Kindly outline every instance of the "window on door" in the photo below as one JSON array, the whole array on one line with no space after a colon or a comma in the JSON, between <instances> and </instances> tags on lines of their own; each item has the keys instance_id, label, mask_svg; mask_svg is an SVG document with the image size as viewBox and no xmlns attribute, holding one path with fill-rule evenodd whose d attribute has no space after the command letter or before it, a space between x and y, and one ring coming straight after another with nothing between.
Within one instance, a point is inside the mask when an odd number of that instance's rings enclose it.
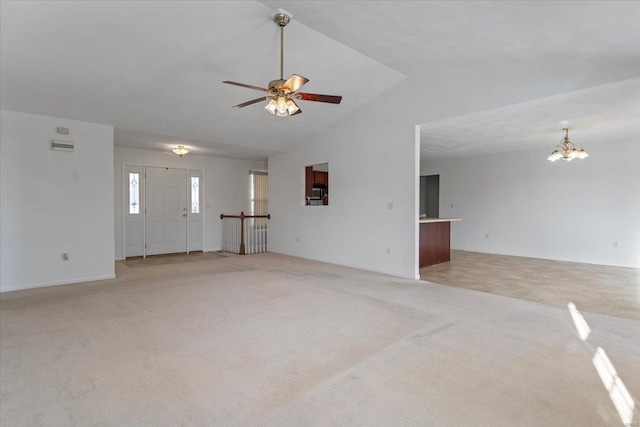
<instances>
[{"instance_id":1,"label":"window on door","mask_svg":"<svg viewBox=\"0 0 640 427\"><path fill-rule=\"evenodd\" d=\"M140 181L138 173L129 173L129 214L140 214L140 202L139 204L140 196L139 185Z\"/></svg>"},{"instance_id":2,"label":"window on door","mask_svg":"<svg viewBox=\"0 0 640 427\"><path fill-rule=\"evenodd\" d=\"M200 177L196 176L191 176L191 213L196 214L200 213Z\"/></svg>"}]
</instances>

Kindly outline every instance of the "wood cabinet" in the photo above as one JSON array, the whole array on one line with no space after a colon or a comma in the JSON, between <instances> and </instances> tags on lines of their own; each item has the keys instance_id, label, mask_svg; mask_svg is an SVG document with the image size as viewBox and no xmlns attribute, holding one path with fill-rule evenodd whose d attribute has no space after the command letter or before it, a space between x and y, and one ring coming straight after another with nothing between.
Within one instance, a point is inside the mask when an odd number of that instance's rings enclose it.
<instances>
[{"instance_id":1,"label":"wood cabinet","mask_svg":"<svg viewBox=\"0 0 640 427\"><path fill-rule=\"evenodd\" d=\"M313 166L307 166L305 169L305 197L307 198L311 198L312 196L312 190L314 182L314 175Z\"/></svg>"},{"instance_id":2,"label":"wood cabinet","mask_svg":"<svg viewBox=\"0 0 640 427\"><path fill-rule=\"evenodd\" d=\"M419 223L419 268L423 268L432 265L450 261L450 222L435 222L431 223Z\"/></svg>"},{"instance_id":3,"label":"wood cabinet","mask_svg":"<svg viewBox=\"0 0 640 427\"><path fill-rule=\"evenodd\" d=\"M321 185L328 186L328 172L317 171L313 171L313 183Z\"/></svg>"},{"instance_id":4,"label":"wood cabinet","mask_svg":"<svg viewBox=\"0 0 640 427\"><path fill-rule=\"evenodd\" d=\"M314 170L314 166L318 166L326 170L329 166L326 164L319 164L319 165L305 166L305 203L308 205L317 205L319 204L328 205L328 192L329 186L328 171L322 171ZM321 197L323 199L318 203L318 202Z\"/></svg>"}]
</instances>

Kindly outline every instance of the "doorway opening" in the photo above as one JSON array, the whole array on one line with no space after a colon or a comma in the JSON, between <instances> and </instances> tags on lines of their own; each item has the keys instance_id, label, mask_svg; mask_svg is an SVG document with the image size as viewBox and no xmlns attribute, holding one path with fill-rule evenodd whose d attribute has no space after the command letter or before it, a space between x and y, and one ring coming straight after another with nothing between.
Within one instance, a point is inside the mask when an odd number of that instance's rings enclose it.
<instances>
[{"instance_id":1,"label":"doorway opening","mask_svg":"<svg viewBox=\"0 0 640 427\"><path fill-rule=\"evenodd\" d=\"M424 176L420 176L420 186L419 190L420 194L420 209L419 213L420 217L437 218L439 217L439 175L426 175Z\"/></svg>"},{"instance_id":2,"label":"doorway opening","mask_svg":"<svg viewBox=\"0 0 640 427\"><path fill-rule=\"evenodd\" d=\"M329 194L329 167L328 163L324 163L307 166L304 169L304 180L305 198L304 204L308 206L325 206L329 204L328 200Z\"/></svg>"}]
</instances>

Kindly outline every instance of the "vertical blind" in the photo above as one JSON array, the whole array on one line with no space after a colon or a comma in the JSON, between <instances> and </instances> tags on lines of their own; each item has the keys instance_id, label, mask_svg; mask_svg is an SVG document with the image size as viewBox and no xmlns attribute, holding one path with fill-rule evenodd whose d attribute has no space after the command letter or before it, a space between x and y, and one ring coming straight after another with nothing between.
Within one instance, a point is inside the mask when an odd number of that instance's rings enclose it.
<instances>
[{"instance_id":1,"label":"vertical blind","mask_svg":"<svg viewBox=\"0 0 640 427\"><path fill-rule=\"evenodd\" d=\"M250 172L251 184L251 215L268 215L268 176L266 172L259 172L254 171Z\"/></svg>"}]
</instances>

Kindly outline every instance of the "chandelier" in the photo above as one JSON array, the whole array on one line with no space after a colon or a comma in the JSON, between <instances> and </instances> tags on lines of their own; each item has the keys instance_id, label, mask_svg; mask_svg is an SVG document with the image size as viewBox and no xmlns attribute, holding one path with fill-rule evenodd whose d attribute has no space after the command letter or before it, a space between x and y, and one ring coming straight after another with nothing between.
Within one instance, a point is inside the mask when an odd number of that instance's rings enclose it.
<instances>
[{"instance_id":1,"label":"chandelier","mask_svg":"<svg viewBox=\"0 0 640 427\"><path fill-rule=\"evenodd\" d=\"M549 155L548 160L554 162L557 160L562 159L566 161L570 161L574 159L586 159L590 155L583 149L581 145L579 151L574 144L570 141L568 135L568 131L573 128L562 128L566 133L560 144L556 146L556 149Z\"/></svg>"}]
</instances>

